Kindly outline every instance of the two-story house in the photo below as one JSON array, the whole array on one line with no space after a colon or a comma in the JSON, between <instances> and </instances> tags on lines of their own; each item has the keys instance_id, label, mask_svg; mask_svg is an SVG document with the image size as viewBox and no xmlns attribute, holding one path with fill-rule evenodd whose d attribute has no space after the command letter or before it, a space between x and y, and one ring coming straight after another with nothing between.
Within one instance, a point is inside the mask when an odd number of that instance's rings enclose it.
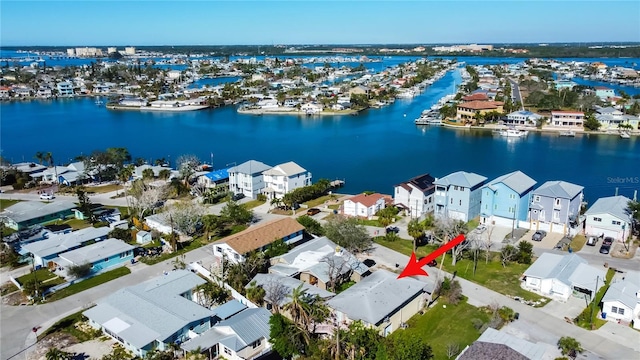
<instances>
[{"instance_id":1,"label":"two-story house","mask_svg":"<svg viewBox=\"0 0 640 360\"><path fill-rule=\"evenodd\" d=\"M243 194L249 198L255 198L262 190L265 186L263 172L271 168L270 166L258 161L250 160L228 169L230 191L236 194Z\"/></svg>"},{"instance_id":2,"label":"two-story house","mask_svg":"<svg viewBox=\"0 0 640 360\"><path fill-rule=\"evenodd\" d=\"M531 229L538 230L542 230L564 234L568 233L575 234L577 231L575 227L579 218L581 205L583 198L583 187L578 185L562 181L548 181L532 192L531 200L528 217L530 222Z\"/></svg>"},{"instance_id":3,"label":"two-story house","mask_svg":"<svg viewBox=\"0 0 640 360\"><path fill-rule=\"evenodd\" d=\"M473 173L459 171L434 181L435 189L435 209L434 213L437 218L443 218L445 217L466 222L480 215L482 193L481 188L487 179L486 177Z\"/></svg>"},{"instance_id":4,"label":"two-story house","mask_svg":"<svg viewBox=\"0 0 640 360\"><path fill-rule=\"evenodd\" d=\"M601 125L600 130L619 130L623 126L628 126L633 129L637 129L640 122L640 118L636 115L629 115L625 114L621 111L612 107L607 107L603 108L597 108L596 111L595 117Z\"/></svg>"},{"instance_id":5,"label":"two-story house","mask_svg":"<svg viewBox=\"0 0 640 360\"><path fill-rule=\"evenodd\" d=\"M312 174L294 162L289 162L277 165L270 169L263 172L265 188L262 191L267 195L268 199L281 198L286 194L298 188L311 185L311 180Z\"/></svg>"},{"instance_id":6,"label":"two-story house","mask_svg":"<svg viewBox=\"0 0 640 360\"><path fill-rule=\"evenodd\" d=\"M508 125L534 126L536 126L538 120L542 119L542 116L533 112L526 110L518 110L520 111L515 111L508 114L503 120L504 123Z\"/></svg>"},{"instance_id":7,"label":"two-story house","mask_svg":"<svg viewBox=\"0 0 640 360\"><path fill-rule=\"evenodd\" d=\"M74 94L73 85L74 84L68 81L63 81L56 84L56 88L59 96L73 96Z\"/></svg>"},{"instance_id":8,"label":"two-story house","mask_svg":"<svg viewBox=\"0 0 640 360\"><path fill-rule=\"evenodd\" d=\"M394 205L399 206L403 208L408 209L410 217L417 218L434 211L434 198L435 186L434 184L435 178L429 174L423 174L410 179L410 180L399 184L394 187Z\"/></svg>"},{"instance_id":9,"label":"two-story house","mask_svg":"<svg viewBox=\"0 0 640 360\"><path fill-rule=\"evenodd\" d=\"M481 213L480 222L483 224L489 223L495 225L512 226L519 227L519 221L526 221L529 208L530 196L536 181L520 171L516 171L511 173L503 175L491 181L482 187L481 208Z\"/></svg>"},{"instance_id":10,"label":"two-story house","mask_svg":"<svg viewBox=\"0 0 640 360\"><path fill-rule=\"evenodd\" d=\"M621 196L599 198L585 213L585 233L591 235L611 237L617 240L622 241L631 234L632 217L628 210L628 205L630 201L627 197Z\"/></svg>"},{"instance_id":11,"label":"two-story house","mask_svg":"<svg viewBox=\"0 0 640 360\"><path fill-rule=\"evenodd\" d=\"M556 127L575 128L582 129L585 116L583 112L573 111L552 111L551 114L550 125Z\"/></svg>"},{"instance_id":12,"label":"two-story house","mask_svg":"<svg viewBox=\"0 0 640 360\"><path fill-rule=\"evenodd\" d=\"M370 194L364 193L352 197L344 201L342 212L344 216L360 217L370 219L379 211L385 208L386 200L384 195L378 193Z\"/></svg>"}]
</instances>

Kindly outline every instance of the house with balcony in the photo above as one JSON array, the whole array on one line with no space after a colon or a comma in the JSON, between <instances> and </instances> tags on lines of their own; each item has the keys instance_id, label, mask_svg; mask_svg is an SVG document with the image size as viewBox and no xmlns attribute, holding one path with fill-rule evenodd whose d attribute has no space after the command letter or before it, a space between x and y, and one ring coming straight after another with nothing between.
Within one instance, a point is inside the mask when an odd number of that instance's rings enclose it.
<instances>
[{"instance_id":1,"label":"house with balcony","mask_svg":"<svg viewBox=\"0 0 640 360\"><path fill-rule=\"evenodd\" d=\"M551 117L548 122L550 126L557 127L569 128L582 129L585 116L583 112L575 111L551 111Z\"/></svg>"},{"instance_id":2,"label":"house with balcony","mask_svg":"<svg viewBox=\"0 0 640 360\"><path fill-rule=\"evenodd\" d=\"M459 171L434 181L435 189L434 199L435 203L434 215L438 218L449 218L466 222L480 215L482 194L481 188L485 183L487 178L478 174Z\"/></svg>"},{"instance_id":3,"label":"house with balcony","mask_svg":"<svg viewBox=\"0 0 640 360\"><path fill-rule=\"evenodd\" d=\"M480 223L487 224L519 227L520 221L526 221L528 213L531 193L536 183L536 181L520 171L516 171L503 175L489 182L482 187Z\"/></svg>"},{"instance_id":4,"label":"house with balcony","mask_svg":"<svg viewBox=\"0 0 640 360\"><path fill-rule=\"evenodd\" d=\"M600 130L606 131L609 130L617 131L623 127L629 127L632 129L638 129L640 124L640 117L636 115L631 115L625 114L621 111L612 107L606 107L602 108L597 108L596 111L595 117L601 125Z\"/></svg>"},{"instance_id":5,"label":"house with balcony","mask_svg":"<svg viewBox=\"0 0 640 360\"><path fill-rule=\"evenodd\" d=\"M530 223L530 229L539 230L564 234L568 233L574 235L577 233L577 228L583 196L584 187L563 181L547 181L532 192L529 208L528 218Z\"/></svg>"},{"instance_id":6,"label":"house with balcony","mask_svg":"<svg viewBox=\"0 0 640 360\"><path fill-rule=\"evenodd\" d=\"M640 330L640 273L637 271L628 271L621 279L614 277L613 281L602 299L602 311L604 319L621 323L626 325L632 322L634 328Z\"/></svg>"},{"instance_id":7,"label":"house with balcony","mask_svg":"<svg viewBox=\"0 0 640 360\"><path fill-rule=\"evenodd\" d=\"M206 173L202 175L197 178L197 183L207 188L215 188L215 187L228 185L229 181L229 174L228 169L218 169L220 170L211 171Z\"/></svg>"},{"instance_id":8,"label":"house with balcony","mask_svg":"<svg viewBox=\"0 0 640 360\"><path fill-rule=\"evenodd\" d=\"M423 174L396 185L394 189L393 204L407 210L411 218L419 218L434 211L434 200L435 186L434 184L435 178L429 174Z\"/></svg>"},{"instance_id":9,"label":"house with balcony","mask_svg":"<svg viewBox=\"0 0 640 360\"><path fill-rule=\"evenodd\" d=\"M264 177L263 172L272 168L270 166L258 161L250 160L241 164L228 169L229 179L229 190L235 194L243 194L249 198L255 199L257 195L261 193L265 186Z\"/></svg>"},{"instance_id":10,"label":"house with balcony","mask_svg":"<svg viewBox=\"0 0 640 360\"><path fill-rule=\"evenodd\" d=\"M526 110L516 111L512 112L506 116L503 120L504 124L508 125L521 126L536 126L538 121L542 119L542 116L533 112Z\"/></svg>"},{"instance_id":11,"label":"house with balcony","mask_svg":"<svg viewBox=\"0 0 640 360\"><path fill-rule=\"evenodd\" d=\"M614 89L606 87L599 86L595 86L595 96L596 96L602 100L607 100L605 99L616 97Z\"/></svg>"},{"instance_id":12,"label":"house with balcony","mask_svg":"<svg viewBox=\"0 0 640 360\"><path fill-rule=\"evenodd\" d=\"M476 120L476 114L478 113L482 115L492 112L497 112L502 113L504 103L497 101L481 101L473 100L475 101L464 102L457 104L456 109L456 120L468 121L472 121Z\"/></svg>"},{"instance_id":13,"label":"house with balcony","mask_svg":"<svg viewBox=\"0 0 640 360\"><path fill-rule=\"evenodd\" d=\"M312 174L294 162L289 162L277 165L267 170L262 172L264 179L264 187L262 191L266 195L268 199L281 198L286 194L298 188L311 185Z\"/></svg>"},{"instance_id":14,"label":"house with balcony","mask_svg":"<svg viewBox=\"0 0 640 360\"><path fill-rule=\"evenodd\" d=\"M387 336L397 329L403 328L408 320L422 309L430 300L435 284L430 278L418 280L408 277L398 279L396 274L383 269L379 269L359 282L327 301L326 305L333 311L337 323L347 325L352 322L359 320L366 326L378 330L381 335Z\"/></svg>"},{"instance_id":15,"label":"house with balcony","mask_svg":"<svg viewBox=\"0 0 640 360\"><path fill-rule=\"evenodd\" d=\"M632 227L632 214L627 210L630 199L624 196L611 196L597 199L595 203L585 212L585 234L598 236L611 237L618 241L623 241L631 235Z\"/></svg>"},{"instance_id":16,"label":"house with balcony","mask_svg":"<svg viewBox=\"0 0 640 360\"><path fill-rule=\"evenodd\" d=\"M98 301L96 306L83 312L92 327L100 330L137 356L144 358L147 353L155 349L161 351L170 349L170 344L181 343L198 336L211 328L214 312L198 304L197 287L206 283L207 281L188 270L175 270L139 284L121 289Z\"/></svg>"},{"instance_id":17,"label":"house with balcony","mask_svg":"<svg viewBox=\"0 0 640 360\"><path fill-rule=\"evenodd\" d=\"M58 82L56 85L57 93L58 91L58 96L65 97L73 96L74 94L73 83L69 81L61 81L63 82Z\"/></svg>"},{"instance_id":18,"label":"house with balcony","mask_svg":"<svg viewBox=\"0 0 640 360\"><path fill-rule=\"evenodd\" d=\"M387 196L378 193L370 194L363 193L352 197L344 201L342 210L342 214L346 216L366 218L366 219L370 219L379 211L385 208Z\"/></svg>"},{"instance_id":19,"label":"house with balcony","mask_svg":"<svg viewBox=\"0 0 640 360\"><path fill-rule=\"evenodd\" d=\"M286 217L275 220L258 224L233 235L224 238L217 241L212 244L214 258L217 264L222 265L224 259L230 262L235 263L244 262L246 256L253 251L264 251L271 244L276 241L281 240L288 244L295 244L303 239L303 235L304 227L294 219L289 217Z\"/></svg>"}]
</instances>

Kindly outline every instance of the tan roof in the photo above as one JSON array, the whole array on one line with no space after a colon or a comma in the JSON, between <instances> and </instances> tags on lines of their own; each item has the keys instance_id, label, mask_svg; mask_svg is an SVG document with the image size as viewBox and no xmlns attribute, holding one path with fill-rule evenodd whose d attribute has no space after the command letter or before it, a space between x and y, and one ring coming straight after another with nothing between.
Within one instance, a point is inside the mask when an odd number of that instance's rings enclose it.
<instances>
[{"instance_id":1,"label":"tan roof","mask_svg":"<svg viewBox=\"0 0 640 360\"><path fill-rule=\"evenodd\" d=\"M461 108L466 108L475 110L496 109L500 106L504 105L503 104L502 102L494 101L479 101L475 100L477 101L471 101L459 104L458 107Z\"/></svg>"},{"instance_id":2,"label":"tan roof","mask_svg":"<svg viewBox=\"0 0 640 360\"><path fill-rule=\"evenodd\" d=\"M219 240L214 243L225 243L235 250L238 254L244 254L256 250L294 233L304 230L304 227L292 218L288 217L253 226L243 231L228 237Z\"/></svg>"},{"instance_id":3,"label":"tan roof","mask_svg":"<svg viewBox=\"0 0 640 360\"><path fill-rule=\"evenodd\" d=\"M268 175L283 175L290 176L305 172L306 170L294 162L289 162L277 165L272 168L267 170L262 173Z\"/></svg>"},{"instance_id":4,"label":"tan roof","mask_svg":"<svg viewBox=\"0 0 640 360\"><path fill-rule=\"evenodd\" d=\"M369 207L373 206L380 198L384 198L385 196L379 193L376 193L368 195L363 193L347 199L355 203L359 203L365 205L363 206Z\"/></svg>"}]
</instances>

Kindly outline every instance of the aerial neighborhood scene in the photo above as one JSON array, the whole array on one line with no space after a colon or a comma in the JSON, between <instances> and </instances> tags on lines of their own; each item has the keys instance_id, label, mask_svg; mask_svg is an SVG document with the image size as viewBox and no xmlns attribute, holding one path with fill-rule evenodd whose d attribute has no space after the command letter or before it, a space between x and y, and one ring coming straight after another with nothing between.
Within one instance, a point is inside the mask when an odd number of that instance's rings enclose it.
<instances>
[{"instance_id":1,"label":"aerial neighborhood scene","mask_svg":"<svg viewBox=\"0 0 640 360\"><path fill-rule=\"evenodd\" d=\"M489 360L640 359L640 2L557 1L482 2L445 1L391 2L58 1L0 2L0 360L173 360ZM604 28L585 19L610 19Z\"/></svg>"}]
</instances>

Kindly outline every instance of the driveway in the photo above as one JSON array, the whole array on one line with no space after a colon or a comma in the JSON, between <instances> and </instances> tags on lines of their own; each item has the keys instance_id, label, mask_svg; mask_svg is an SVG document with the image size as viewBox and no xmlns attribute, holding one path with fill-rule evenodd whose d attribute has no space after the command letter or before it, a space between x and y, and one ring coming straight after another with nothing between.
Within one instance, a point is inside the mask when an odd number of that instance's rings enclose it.
<instances>
[{"instance_id":1,"label":"driveway","mask_svg":"<svg viewBox=\"0 0 640 360\"><path fill-rule=\"evenodd\" d=\"M563 319L566 317L573 319L577 317L585 308L587 304L584 299L582 299L572 296L570 296L567 302L563 302L555 300L551 300L548 304L539 309L559 319Z\"/></svg>"},{"instance_id":2,"label":"driveway","mask_svg":"<svg viewBox=\"0 0 640 360\"><path fill-rule=\"evenodd\" d=\"M521 238L527 240L528 240L532 243L534 248L549 249L554 249L557 243L563 238L562 234L553 233L549 233L540 241L535 241L531 240L533 235L535 232L534 230L530 230Z\"/></svg>"}]
</instances>

